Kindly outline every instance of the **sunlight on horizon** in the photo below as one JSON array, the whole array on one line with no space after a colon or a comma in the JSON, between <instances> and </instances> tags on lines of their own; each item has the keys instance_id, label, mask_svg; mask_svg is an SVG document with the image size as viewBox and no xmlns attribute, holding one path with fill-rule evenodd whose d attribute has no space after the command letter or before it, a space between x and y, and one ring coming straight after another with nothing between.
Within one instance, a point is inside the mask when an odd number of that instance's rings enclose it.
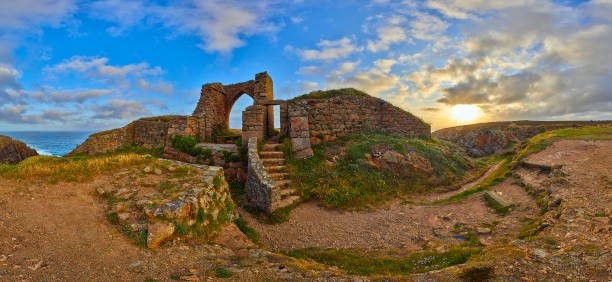
<instances>
[{"instance_id":1,"label":"sunlight on horizon","mask_svg":"<svg viewBox=\"0 0 612 282\"><path fill-rule=\"evenodd\" d=\"M477 106L473 105L465 105L461 104L463 105L456 105L450 108L450 110L452 118L458 121L463 122L472 121L479 117L481 115L481 111L480 110Z\"/></svg>"}]
</instances>

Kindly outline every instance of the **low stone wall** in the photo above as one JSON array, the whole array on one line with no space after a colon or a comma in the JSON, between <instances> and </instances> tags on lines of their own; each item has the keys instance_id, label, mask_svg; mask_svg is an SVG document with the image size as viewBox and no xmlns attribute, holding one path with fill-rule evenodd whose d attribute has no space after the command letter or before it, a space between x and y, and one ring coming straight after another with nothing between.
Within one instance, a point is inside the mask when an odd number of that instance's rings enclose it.
<instances>
[{"instance_id":1,"label":"low stone wall","mask_svg":"<svg viewBox=\"0 0 612 282\"><path fill-rule=\"evenodd\" d=\"M276 188L273 180L266 171L258 155L257 144L257 138L251 137L248 141L248 167L247 182L245 186L247 197L247 203L248 205L264 211L268 213L272 213L272 203L279 201L281 197Z\"/></svg>"},{"instance_id":2,"label":"low stone wall","mask_svg":"<svg viewBox=\"0 0 612 282\"><path fill-rule=\"evenodd\" d=\"M97 193L104 197L111 197L108 201L107 218L114 224L122 226L121 230L137 240L142 240L146 234L146 245L150 248L156 248L165 240L177 237L200 237L206 239L214 238L222 225L231 221L237 217L235 206L231 197L228 185L224 178L224 173L221 167L191 164L168 160L158 159L148 164L143 168L133 168L117 173L115 177L118 184L113 190L106 190L102 188L97 188ZM118 185L130 181L137 183L132 185ZM129 178L138 178L133 181Z\"/></svg>"},{"instance_id":3,"label":"low stone wall","mask_svg":"<svg viewBox=\"0 0 612 282\"><path fill-rule=\"evenodd\" d=\"M325 99L317 99L305 98L291 101L281 106L281 131L292 138L293 147L300 157L312 154L310 147L311 143L316 143L323 140L330 141L344 135L362 132L371 132L378 131L410 137L431 136L430 126L411 114L381 99L365 95L340 95Z\"/></svg>"},{"instance_id":4,"label":"low stone wall","mask_svg":"<svg viewBox=\"0 0 612 282\"><path fill-rule=\"evenodd\" d=\"M111 152L123 147L134 144L146 147L159 147L164 146L168 138L175 135L191 136L193 137L203 134L203 130L205 123L204 119L191 116L160 116L162 117L143 118L135 121L124 127L90 135L87 140L72 151L67 156L74 155L78 153L97 154Z\"/></svg>"}]
</instances>

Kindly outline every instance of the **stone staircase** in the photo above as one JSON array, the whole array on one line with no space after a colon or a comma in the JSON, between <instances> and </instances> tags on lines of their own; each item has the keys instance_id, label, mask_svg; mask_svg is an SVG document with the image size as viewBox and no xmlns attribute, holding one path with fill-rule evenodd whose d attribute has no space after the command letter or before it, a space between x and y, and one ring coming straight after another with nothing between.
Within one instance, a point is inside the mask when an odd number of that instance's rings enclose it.
<instances>
[{"instance_id":1,"label":"stone staircase","mask_svg":"<svg viewBox=\"0 0 612 282\"><path fill-rule=\"evenodd\" d=\"M272 195L280 195L280 200L276 197L277 200L272 201L272 211L290 205L301 198L296 194L296 189L291 188L291 181L289 178L289 174L282 151L278 150L280 145L277 138L273 138L267 142L259 153L259 157L267 173L274 181L276 191L272 191Z\"/></svg>"}]
</instances>

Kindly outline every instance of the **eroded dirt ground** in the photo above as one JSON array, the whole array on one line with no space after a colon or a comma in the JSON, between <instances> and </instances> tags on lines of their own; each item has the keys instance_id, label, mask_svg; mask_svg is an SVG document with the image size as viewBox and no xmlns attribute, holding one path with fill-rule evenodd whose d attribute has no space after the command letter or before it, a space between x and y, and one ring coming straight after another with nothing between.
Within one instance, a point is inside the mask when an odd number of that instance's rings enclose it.
<instances>
[{"instance_id":1,"label":"eroded dirt ground","mask_svg":"<svg viewBox=\"0 0 612 282\"><path fill-rule=\"evenodd\" d=\"M337 275L317 265L307 271L298 269L291 261L286 258L255 247L233 224L227 226L216 244L191 242L187 244L174 241L157 249L150 250L139 247L116 227L110 224L105 217L106 202L95 195L95 188L114 182L116 176L97 178L94 182L86 184L37 184L1 179L0 186L0 281L144 281L148 278L165 281L181 278L185 279L216 280L215 269L223 268L233 274L231 280L248 281L260 281L267 277L276 280L296 279L301 280L335 280Z\"/></svg>"},{"instance_id":2,"label":"eroded dirt ground","mask_svg":"<svg viewBox=\"0 0 612 282\"><path fill-rule=\"evenodd\" d=\"M497 238L515 234L522 225L520 218L537 216L537 209L534 201L523 188L512 183L512 179L508 179L494 188L517 205L505 216L499 215L487 205L482 192L477 193L465 200L451 204L429 205L395 203L384 209L379 209L373 212L344 212L325 209L312 202L302 204L293 210L289 221L275 225L260 223L244 210L240 213L260 235L263 244L275 250L289 250L309 247L332 248L342 248L393 249L416 250L435 247L442 251L448 246L462 243L461 235L466 231L476 233L482 243L489 244ZM483 176L473 183L469 183L457 191L441 193L447 197L474 186L474 184L482 180ZM438 199L437 195L430 195L419 200L432 201Z\"/></svg>"},{"instance_id":3,"label":"eroded dirt ground","mask_svg":"<svg viewBox=\"0 0 612 282\"><path fill-rule=\"evenodd\" d=\"M526 158L528 162L551 166L562 165L561 169L552 173L535 169L520 168L512 172L514 176L490 188L499 192L517 205L505 217L495 213L484 201L483 192L477 193L459 202L442 205L420 205L395 203L386 208L371 212L343 212L328 210L313 203L303 204L293 210L289 221L278 225L261 224L246 212L240 212L258 232L264 245L277 250L286 250L309 247L334 248L407 249L435 248L442 251L446 246L462 242L454 236L459 225L475 232L483 244L487 245L484 256L486 263L493 264L495 278L501 281L535 281L547 279L610 281L612 277L612 218L612 141L602 141L560 140L543 151ZM441 271L418 275L414 279L456 280L461 267L457 266ZM543 211L521 184L550 194L549 208ZM526 224L532 221L533 234L522 239L518 239L519 232L531 229Z\"/></svg>"},{"instance_id":4,"label":"eroded dirt ground","mask_svg":"<svg viewBox=\"0 0 612 282\"><path fill-rule=\"evenodd\" d=\"M527 168L516 169L513 176L490 188L517 204L505 217L493 211L486 203L481 192L455 203L439 205L426 205L394 203L372 212L341 212L324 209L313 203L302 204L292 211L290 220L282 224L270 225L259 222L246 212L239 212L259 234L263 247L272 250L288 250L307 247L358 248L377 250L404 250L435 249L440 251L465 241L456 235L474 233L486 247L483 255L475 261L437 271L415 275L408 278L423 281L437 280L456 281L462 270L474 263L492 265L494 279L500 281L539 281L543 280L596 281L610 281L612 270L612 141L562 140L527 158L527 162L545 165L562 165L561 169L550 172ZM215 280L215 269L224 268L234 275L229 280L241 281L282 280L351 280L336 269L316 264L309 265L265 250L250 243L234 225L229 225L215 244L173 241L153 250L141 248L107 221L105 214L106 202L95 195L96 187L116 181L116 176L105 176L85 184L45 184L1 179L0 186L0 281L143 281L148 278L169 282L173 278ZM550 198L547 209L542 210L541 205L527 190L545 192ZM533 232L519 240L519 233Z\"/></svg>"}]
</instances>

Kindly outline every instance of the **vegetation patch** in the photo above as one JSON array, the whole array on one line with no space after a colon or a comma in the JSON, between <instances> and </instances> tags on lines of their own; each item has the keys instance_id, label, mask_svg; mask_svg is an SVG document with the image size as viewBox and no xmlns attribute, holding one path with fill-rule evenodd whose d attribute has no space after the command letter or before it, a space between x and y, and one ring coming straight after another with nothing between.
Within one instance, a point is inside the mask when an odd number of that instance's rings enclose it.
<instances>
[{"instance_id":1,"label":"vegetation patch","mask_svg":"<svg viewBox=\"0 0 612 282\"><path fill-rule=\"evenodd\" d=\"M84 182L91 181L95 176L107 173L112 171L131 166L149 163L154 159L133 153L117 153L113 154L96 156L84 156L82 155L71 157L36 156L28 158L20 163L14 165L0 164L0 176L9 179L43 179L50 183L56 183L60 181L67 182Z\"/></svg>"},{"instance_id":2,"label":"vegetation patch","mask_svg":"<svg viewBox=\"0 0 612 282\"><path fill-rule=\"evenodd\" d=\"M342 88L344 89L322 90L314 91L294 98L289 101L295 101L305 99L327 99L339 96L348 95L369 96L368 94L359 90L352 88Z\"/></svg>"},{"instance_id":3,"label":"vegetation patch","mask_svg":"<svg viewBox=\"0 0 612 282\"><path fill-rule=\"evenodd\" d=\"M170 138L172 146L180 151L188 154L194 156L199 156L203 159L207 159L212 156L212 152L210 149L206 149L195 146L200 142L199 137L195 138L188 136L176 135Z\"/></svg>"},{"instance_id":4,"label":"vegetation patch","mask_svg":"<svg viewBox=\"0 0 612 282\"><path fill-rule=\"evenodd\" d=\"M353 275L403 275L426 272L445 268L450 266L464 263L472 256L481 252L482 248L465 248L453 247L449 251L441 253L433 251L425 251L415 252L404 258L390 257L376 257L369 255L364 255L354 250L323 249L311 248L297 250L285 253L289 256L302 259L312 259L321 263L338 267L347 273Z\"/></svg>"},{"instance_id":5,"label":"vegetation patch","mask_svg":"<svg viewBox=\"0 0 612 282\"><path fill-rule=\"evenodd\" d=\"M234 220L234 222L239 229L254 243L258 244L259 242L259 234L252 228L247 225L246 221L245 221L241 218Z\"/></svg>"},{"instance_id":6,"label":"vegetation patch","mask_svg":"<svg viewBox=\"0 0 612 282\"><path fill-rule=\"evenodd\" d=\"M344 136L333 142L323 142L313 146L314 156L304 159L299 159L289 156L288 163L291 168L293 180L305 200L315 197L321 200L326 206L343 208L350 207L362 207L373 204L378 204L406 193L422 191L441 185L453 185L461 180L469 169L474 165L461 148L450 143L433 139L429 140L415 139L381 133ZM401 175L386 169L379 169L373 166L369 159L373 147L381 144L404 156L410 154L417 155L428 163L422 171L416 163L414 171ZM281 150L287 151L288 144L283 144Z\"/></svg>"},{"instance_id":7,"label":"vegetation patch","mask_svg":"<svg viewBox=\"0 0 612 282\"><path fill-rule=\"evenodd\" d=\"M612 127L596 126L589 126L585 127L560 129L546 132L537 135L529 139L522 145L520 150L513 159L513 165L515 165L521 160L532 154L543 150L548 146L560 139L569 139L592 140L612 140Z\"/></svg>"},{"instance_id":8,"label":"vegetation patch","mask_svg":"<svg viewBox=\"0 0 612 282\"><path fill-rule=\"evenodd\" d=\"M220 278L229 278L233 276L229 271L223 268L216 268L215 271L215 277Z\"/></svg>"}]
</instances>

